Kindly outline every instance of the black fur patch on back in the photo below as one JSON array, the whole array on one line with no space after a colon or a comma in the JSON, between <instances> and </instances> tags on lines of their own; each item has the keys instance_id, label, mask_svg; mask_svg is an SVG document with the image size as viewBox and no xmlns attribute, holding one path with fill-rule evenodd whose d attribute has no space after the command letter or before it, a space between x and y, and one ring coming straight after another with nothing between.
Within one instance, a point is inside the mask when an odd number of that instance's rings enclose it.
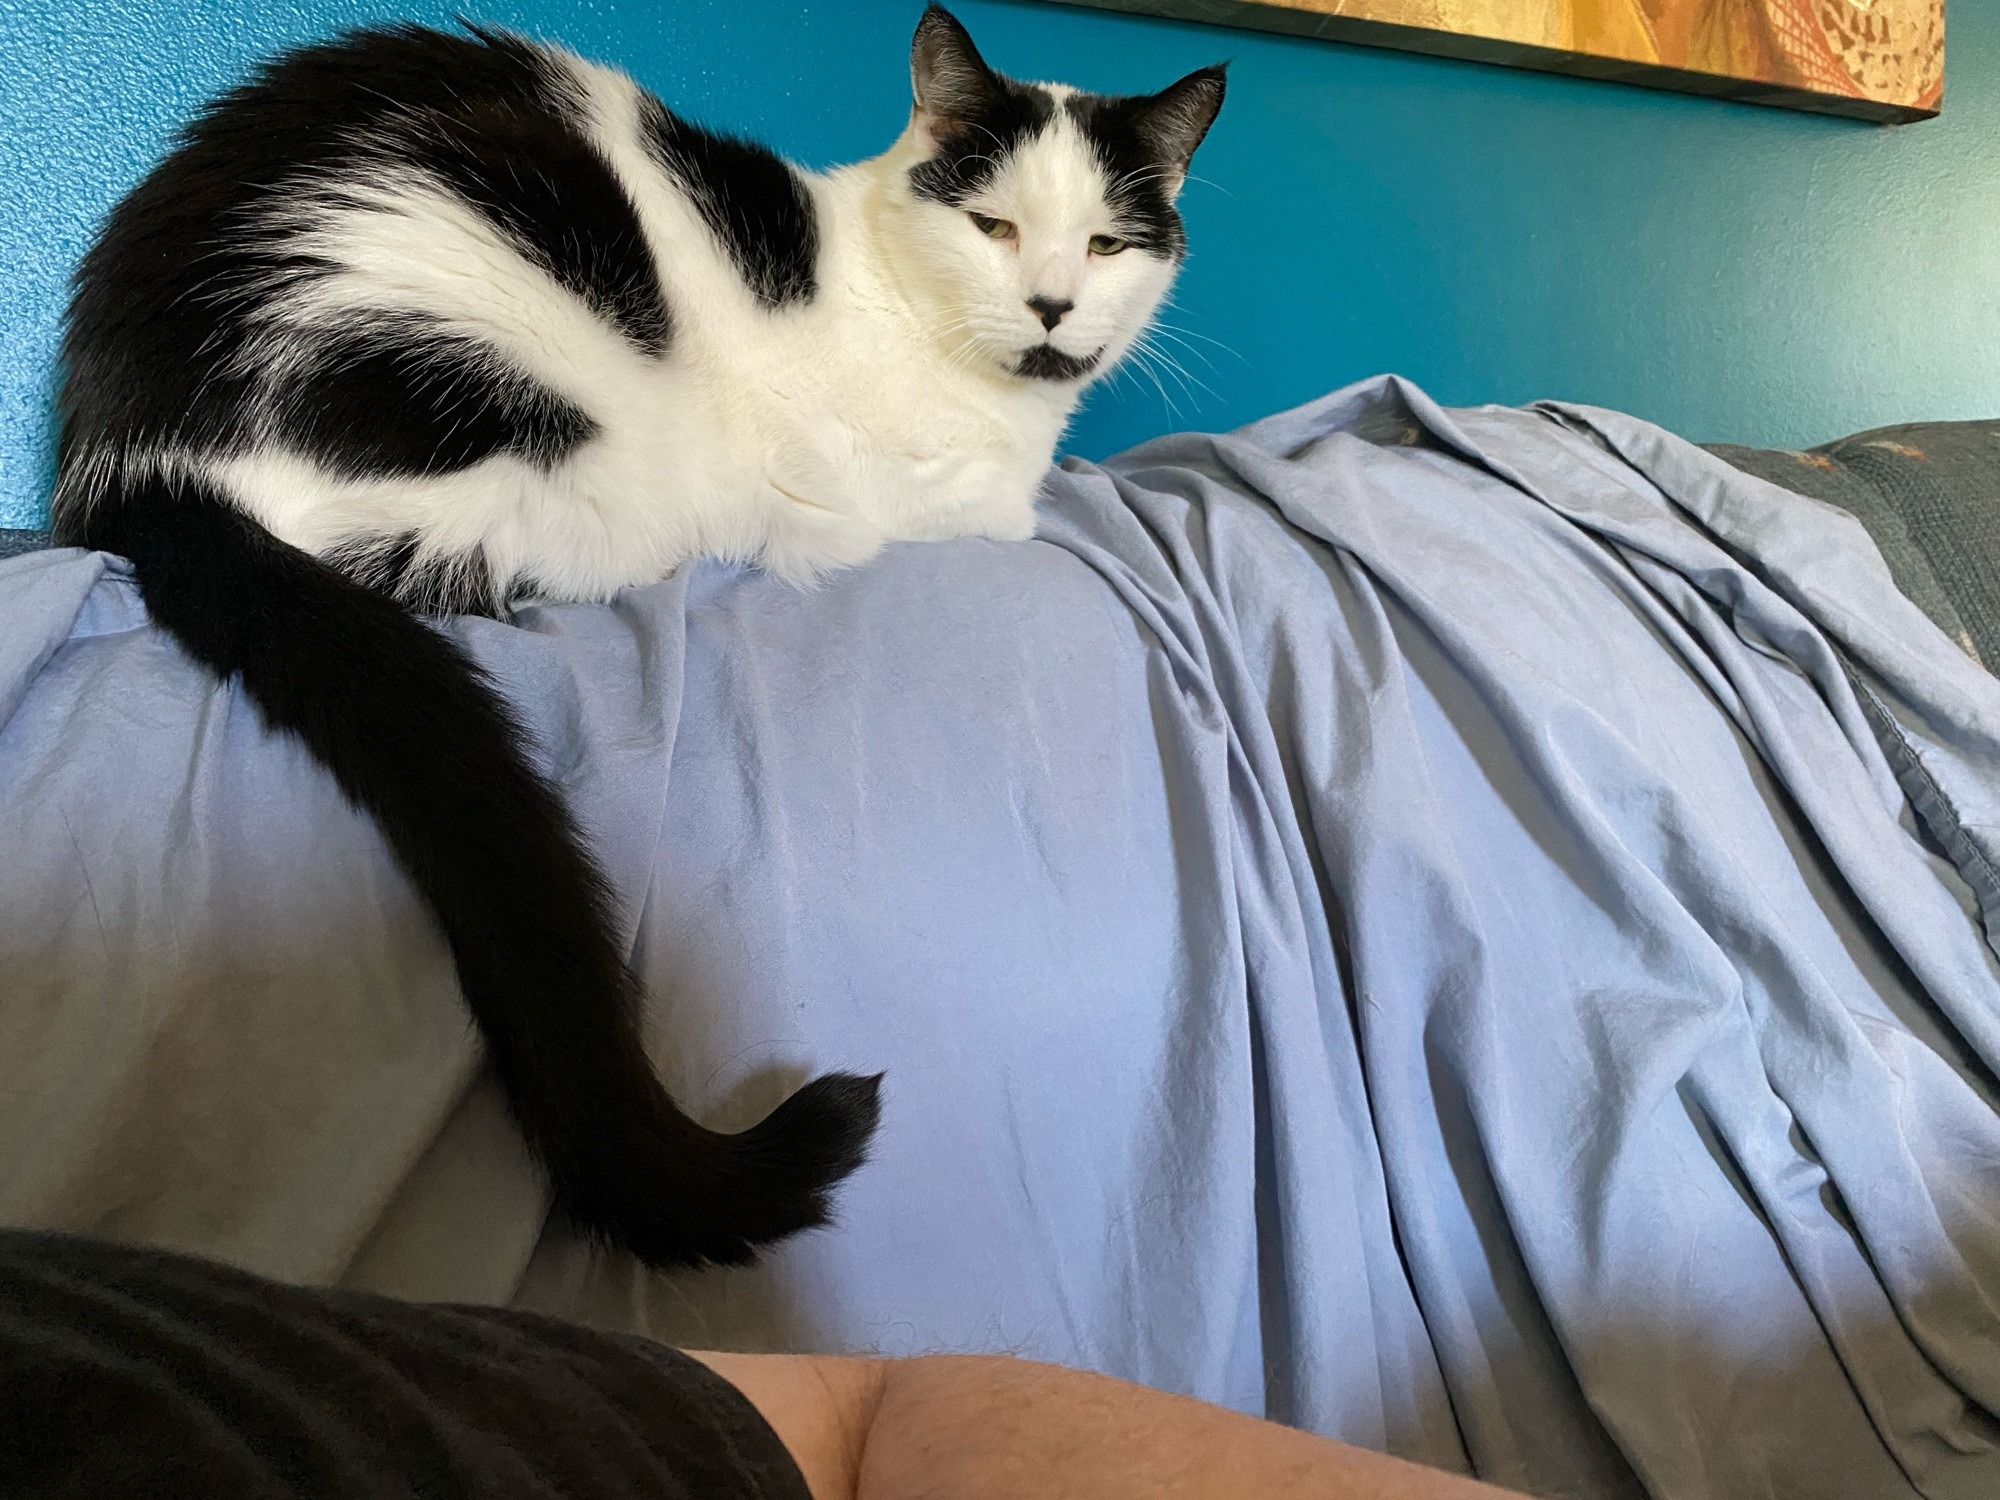
<instances>
[{"instance_id":1,"label":"black fur patch on back","mask_svg":"<svg viewBox=\"0 0 2000 1500\"><path fill-rule=\"evenodd\" d=\"M816 290L817 222L810 196L787 163L762 146L704 130L674 114L650 94L641 100L641 130L661 165L683 186L759 301L768 307L809 300Z\"/></svg>"},{"instance_id":2,"label":"black fur patch on back","mask_svg":"<svg viewBox=\"0 0 2000 1500\"><path fill-rule=\"evenodd\" d=\"M278 411L278 435L334 472L350 478L448 474L504 451L548 468L594 434L597 426L581 410L525 375L507 370L491 351L475 341L446 334L425 318L382 320L330 340L316 351L311 371L287 389Z\"/></svg>"},{"instance_id":3,"label":"black fur patch on back","mask_svg":"<svg viewBox=\"0 0 2000 1500\"><path fill-rule=\"evenodd\" d=\"M516 244L641 348L663 350L671 334L666 307L634 212L609 168L588 144L550 62L525 41L495 34L454 35L403 26L358 32L281 57L197 116L168 157L117 207L78 269L65 340L59 463L79 453L174 447L200 452L232 451L253 444L257 359L251 351L264 309L328 266L299 252L286 226L266 213L302 185L338 185L342 172L364 161L402 160L428 171L486 214ZM506 448L545 462L588 433L581 416L552 397L525 397L525 375L483 405L472 396L468 364L433 346L400 357L371 356L382 393L361 392L361 352L331 366L282 410L322 460L353 473L438 472ZM343 435L331 414L338 407L365 419ZM368 428L402 401L394 427ZM314 400L331 402L325 417L311 416ZM438 378L446 389L423 394L425 380Z\"/></svg>"},{"instance_id":4,"label":"black fur patch on back","mask_svg":"<svg viewBox=\"0 0 2000 1500\"><path fill-rule=\"evenodd\" d=\"M668 314L646 239L630 202L610 167L581 132L567 80L546 58L516 38L481 31L474 33L495 56L492 63L514 75L506 91L461 95L448 80L437 102L390 126L389 162L425 169L482 212L526 255L645 352L663 354L670 338ZM446 38L469 50L479 44Z\"/></svg>"},{"instance_id":5,"label":"black fur patch on back","mask_svg":"<svg viewBox=\"0 0 2000 1500\"><path fill-rule=\"evenodd\" d=\"M1176 184L1180 165L1161 161L1155 146L1137 126L1138 119L1151 104L1151 96L1074 95L1065 100L1065 107L1096 154L1107 178L1107 198L1119 234L1135 248L1177 261L1184 256L1186 245L1183 223L1167 187Z\"/></svg>"},{"instance_id":6,"label":"black fur patch on back","mask_svg":"<svg viewBox=\"0 0 2000 1500\"><path fill-rule=\"evenodd\" d=\"M993 88L976 117L958 123L939 143L935 155L910 170L909 179L915 195L956 208L979 191L995 174L1010 153L1045 127L1054 115L1054 98L1043 88L1014 81L996 73L989 75Z\"/></svg>"}]
</instances>

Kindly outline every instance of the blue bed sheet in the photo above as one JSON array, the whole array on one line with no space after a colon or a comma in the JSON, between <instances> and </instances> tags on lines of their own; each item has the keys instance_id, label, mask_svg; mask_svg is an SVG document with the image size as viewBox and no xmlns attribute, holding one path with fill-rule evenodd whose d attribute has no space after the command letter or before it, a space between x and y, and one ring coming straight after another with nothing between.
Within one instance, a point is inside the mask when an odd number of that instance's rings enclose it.
<instances>
[{"instance_id":1,"label":"blue bed sheet","mask_svg":"<svg viewBox=\"0 0 2000 1500\"><path fill-rule=\"evenodd\" d=\"M616 601L451 625L522 707L604 854L651 999L655 1057L686 1104L718 1123L745 1123L812 1071L887 1070L880 1147L842 1196L840 1222L741 1272L656 1276L581 1242L548 1212L466 1030L441 944L368 827L305 758L151 629L122 563L66 551L0 565L0 1219L193 1248L286 1277L532 1306L704 1346L886 1351L1007 1350L1111 1371L1539 1493L1584 1496L1989 1496L2000 1492L2000 962L2000 688L1898 593L1859 525L1625 416L1577 407L1441 410L1407 382L1382 378L1226 436L1181 435L1051 475L1036 542L908 545L809 594L715 563Z\"/></svg>"}]
</instances>

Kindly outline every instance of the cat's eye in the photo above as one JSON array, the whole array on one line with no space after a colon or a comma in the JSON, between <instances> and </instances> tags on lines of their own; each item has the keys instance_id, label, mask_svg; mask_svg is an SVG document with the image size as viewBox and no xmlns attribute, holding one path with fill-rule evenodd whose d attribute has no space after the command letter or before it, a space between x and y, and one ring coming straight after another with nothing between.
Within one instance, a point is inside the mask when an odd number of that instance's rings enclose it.
<instances>
[{"instance_id":1,"label":"cat's eye","mask_svg":"<svg viewBox=\"0 0 2000 1500\"><path fill-rule=\"evenodd\" d=\"M1017 233L1016 226L1010 221L990 217L976 213L969 213L971 220L982 233L996 240L1009 240L1015 238Z\"/></svg>"},{"instance_id":2,"label":"cat's eye","mask_svg":"<svg viewBox=\"0 0 2000 1500\"><path fill-rule=\"evenodd\" d=\"M1128 241L1119 237L1107 234L1092 235L1089 241L1089 249L1092 254L1107 256L1118 254L1128 247Z\"/></svg>"}]
</instances>

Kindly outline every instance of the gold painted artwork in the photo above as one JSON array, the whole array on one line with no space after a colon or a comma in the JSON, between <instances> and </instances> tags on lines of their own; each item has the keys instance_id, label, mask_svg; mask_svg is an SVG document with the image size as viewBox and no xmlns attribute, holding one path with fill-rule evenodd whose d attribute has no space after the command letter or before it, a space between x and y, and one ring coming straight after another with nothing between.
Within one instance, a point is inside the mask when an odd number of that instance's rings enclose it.
<instances>
[{"instance_id":1,"label":"gold painted artwork","mask_svg":"<svg viewBox=\"0 0 2000 1500\"><path fill-rule=\"evenodd\" d=\"M1944 0L1081 0L1099 6L1440 53L1885 120L1912 119L1938 112L1943 83Z\"/></svg>"}]
</instances>

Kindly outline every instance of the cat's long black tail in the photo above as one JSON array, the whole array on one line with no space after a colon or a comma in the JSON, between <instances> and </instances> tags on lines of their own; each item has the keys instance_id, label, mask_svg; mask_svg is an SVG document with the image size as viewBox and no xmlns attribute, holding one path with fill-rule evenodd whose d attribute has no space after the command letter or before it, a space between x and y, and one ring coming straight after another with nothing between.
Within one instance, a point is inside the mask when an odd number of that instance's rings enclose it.
<instances>
[{"instance_id":1,"label":"cat's long black tail","mask_svg":"<svg viewBox=\"0 0 2000 1500\"><path fill-rule=\"evenodd\" d=\"M579 1227L656 1265L746 1262L756 1246L827 1220L830 1189L861 1163L878 1115L877 1079L835 1074L812 1080L755 1127L734 1136L707 1131L680 1111L655 1076L642 1045L638 988L611 937L609 892L564 803L527 760L522 727L464 650L392 601L276 539L199 480L158 478L133 484L65 522L63 539L130 558L151 616L219 677L239 679L269 728L298 736L354 804L369 813L441 925L453 953L461 985L530 1147L549 1172L559 1202Z\"/></svg>"}]
</instances>

